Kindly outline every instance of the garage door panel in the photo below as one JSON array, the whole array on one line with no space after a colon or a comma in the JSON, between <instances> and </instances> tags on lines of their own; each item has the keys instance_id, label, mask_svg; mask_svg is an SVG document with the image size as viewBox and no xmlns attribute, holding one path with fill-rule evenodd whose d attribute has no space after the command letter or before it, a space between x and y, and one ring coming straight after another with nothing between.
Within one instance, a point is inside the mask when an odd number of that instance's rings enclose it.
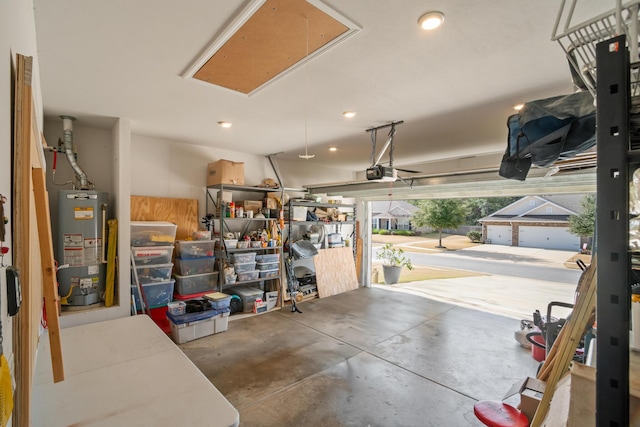
<instances>
[{"instance_id":1,"label":"garage door panel","mask_svg":"<svg viewBox=\"0 0 640 427\"><path fill-rule=\"evenodd\" d=\"M487 239L490 240L491 244L506 245L512 245L512 227L504 225L487 225Z\"/></svg>"},{"instance_id":2,"label":"garage door panel","mask_svg":"<svg viewBox=\"0 0 640 427\"><path fill-rule=\"evenodd\" d=\"M524 226L519 226L519 234L518 245L522 247L527 247L564 250L574 250L578 251L580 248L580 237L570 233L569 228L565 227Z\"/></svg>"}]
</instances>

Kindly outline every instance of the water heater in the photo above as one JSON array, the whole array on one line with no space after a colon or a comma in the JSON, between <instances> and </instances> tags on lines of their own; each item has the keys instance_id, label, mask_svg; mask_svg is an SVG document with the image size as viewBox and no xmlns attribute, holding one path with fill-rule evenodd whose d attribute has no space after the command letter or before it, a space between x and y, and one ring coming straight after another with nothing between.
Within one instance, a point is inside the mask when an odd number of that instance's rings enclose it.
<instances>
[{"instance_id":1,"label":"water heater","mask_svg":"<svg viewBox=\"0 0 640 427\"><path fill-rule=\"evenodd\" d=\"M77 190L64 190L58 192L58 228L55 252L58 268L57 276L59 285L58 292L61 299L62 305L75 306L85 306L100 303L103 299L106 276L106 264L104 250L107 234L105 229L106 219L106 211L109 197L108 193L104 192Z\"/></svg>"}]
</instances>

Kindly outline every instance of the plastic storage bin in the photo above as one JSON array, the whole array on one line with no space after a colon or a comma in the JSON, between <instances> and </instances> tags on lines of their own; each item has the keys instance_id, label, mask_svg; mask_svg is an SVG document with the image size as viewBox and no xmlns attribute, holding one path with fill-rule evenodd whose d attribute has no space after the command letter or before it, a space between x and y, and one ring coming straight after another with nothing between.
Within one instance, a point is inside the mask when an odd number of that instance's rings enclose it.
<instances>
[{"instance_id":1,"label":"plastic storage bin","mask_svg":"<svg viewBox=\"0 0 640 427\"><path fill-rule=\"evenodd\" d=\"M149 308L155 308L165 306L172 301L174 285L175 280L170 280L166 282L145 284L141 285L143 291ZM137 309L141 309L141 300L135 285L131 285L131 289Z\"/></svg>"},{"instance_id":2,"label":"plastic storage bin","mask_svg":"<svg viewBox=\"0 0 640 427\"><path fill-rule=\"evenodd\" d=\"M171 273L173 264L169 263L170 264L154 265L150 265L136 266L135 270L140 284L145 284L163 282L168 282L171 278Z\"/></svg>"},{"instance_id":3,"label":"plastic storage bin","mask_svg":"<svg viewBox=\"0 0 640 427\"><path fill-rule=\"evenodd\" d=\"M228 319L230 310L228 308L220 310L211 310L177 316L167 313L167 317L170 325L172 339L178 344L180 344L217 333L223 332L228 329Z\"/></svg>"},{"instance_id":4,"label":"plastic storage bin","mask_svg":"<svg viewBox=\"0 0 640 427\"><path fill-rule=\"evenodd\" d=\"M256 264L258 270L271 270L278 269L279 267L279 262L273 262L267 263L259 262Z\"/></svg>"},{"instance_id":5,"label":"plastic storage bin","mask_svg":"<svg viewBox=\"0 0 640 427\"><path fill-rule=\"evenodd\" d=\"M232 296L221 292L215 292L213 293L205 294L205 298L210 301L211 304L214 309L220 309L229 308Z\"/></svg>"},{"instance_id":6,"label":"plastic storage bin","mask_svg":"<svg viewBox=\"0 0 640 427\"><path fill-rule=\"evenodd\" d=\"M244 253L232 253L231 256L231 262L236 263L244 263L255 262L255 261L257 257L257 253L255 252L246 252Z\"/></svg>"},{"instance_id":7,"label":"plastic storage bin","mask_svg":"<svg viewBox=\"0 0 640 427\"><path fill-rule=\"evenodd\" d=\"M238 287L230 288L225 292L239 296L242 301L243 305L243 312L252 312L255 301L258 298L262 298L264 293L261 289L252 287L244 287L240 286Z\"/></svg>"},{"instance_id":8,"label":"plastic storage bin","mask_svg":"<svg viewBox=\"0 0 640 427\"><path fill-rule=\"evenodd\" d=\"M215 257L205 257L201 258L192 258L190 259L176 258L175 264L176 266L176 274L184 276L198 274L202 274L214 272Z\"/></svg>"},{"instance_id":9,"label":"plastic storage bin","mask_svg":"<svg viewBox=\"0 0 640 427\"><path fill-rule=\"evenodd\" d=\"M256 264L255 262L248 262L244 263L234 263L234 268L236 273L240 273L255 270Z\"/></svg>"},{"instance_id":10,"label":"plastic storage bin","mask_svg":"<svg viewBox=\"0 0 640 427\"><path fill-rule=\"evenodd\" d=\"M175 237L177 229L177 225L169 222L161 221L133 221L130 223L131 227L131 246L164 246L173 245L175 241Z\"/></svg>"},{"instance_id":11,"label":"plastic storage bin","mask_svg":"<svg viewBox=\"0 0 640 427\"><path fill-rule=\"evenodd\" d=\"M135 264L138 267L146 265L155 265L168 264L172 262L173 246L157 246L153 247L132 247L132 252Z\"/></svg>"},{"instance_id":12,"label":"plastic storage bin","mask_svg":"<svg viewBox=\"0 0 640 427\"><path fill-rule=\"evenodd\" d=\"M274 254L266 254L256 255L255 260L259 263L278 263L280 259L280 255L281 254L278 253Z\"/></svg>"},{"instance_id":13,"label":"plastic storage bin","mask_svg":"<svg viewBox=\"0 0 640 427\"><path fill-rule=\"evenodd\" d=\"M262 278L271 278L279 276L279 269L275 269L273 270L259 270L259 277Z\"/></svg>"},{"instance_id":14,"label":"plastic storage bin","mask_svg":"<svg viewBox=\"0 0 640 427\"><path fill-rule=\"evenodd\" d=\"M215 289L218 281L218 272L212 272L214 273L209 273L194 275L183 276L179 275L174 275L175 281L175 293L183 295L194 294Z\"/></svg>"},{"instance_id":15,"label":"plastic storage bin","mask_svg":"<svg viewBox=\"0 0 640 427\"><path fill-rule=\"evenodd\" d=\"M167 312L173 315L182 315L186 313L186 305L184 301L173 301L167 304Z\"/></svg>"},{"instance_id":16,"label":"plastic storage bin","mask_svg":"<svg viewBox=\"0 0 640 427\"><path fill-rule=\"evenodd\" d=\"M237 279L239 282L255 280L258 279L259 275L259 270L252 270L254 271L237 272Z\"/></svg>"},{"instance_id":17,"label":"plastic storage bin","mask_svg":"<svg viewBox=\"0 0 640 427\"><path fill-rule=\"evenodd\" d=\"M184 259L189 258L195 258L210 257L214 256L214 248L215 242L212 240L178 240L175 245L176 247L176 256Z\"/></svg>"}]
</instances>

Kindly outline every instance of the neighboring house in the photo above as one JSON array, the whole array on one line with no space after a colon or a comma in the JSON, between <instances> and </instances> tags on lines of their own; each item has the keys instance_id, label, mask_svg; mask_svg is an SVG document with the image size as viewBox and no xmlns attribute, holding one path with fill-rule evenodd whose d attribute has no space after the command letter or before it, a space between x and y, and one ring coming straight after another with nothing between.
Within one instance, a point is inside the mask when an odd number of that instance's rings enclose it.
<instances>
[{"instance_id":1,"label":"neighboring house","mask_svg":"<svg viewBox=\"0 0 640 427\"><path fill-rule=\"evenodd\" d=\"M372 204L372 229L399 230L411 230L410 216L419 209L417 207L405 201L374 201Z\"/></svg>"},{"instance_id":2,"label":"neighboring house","mask_svg":"<svg viewBox=\"0 0 640 427\"><path fill-rule=\"evenodd\" d=\"M537 196L527 196L509 205L490 215L479 220L482 225L483 237L486 243L515 246L579 251L581 247L581 238L569 232L569 217L580 212L584 194L574 194L572 195Z\"/></svg>"}]
</instances>

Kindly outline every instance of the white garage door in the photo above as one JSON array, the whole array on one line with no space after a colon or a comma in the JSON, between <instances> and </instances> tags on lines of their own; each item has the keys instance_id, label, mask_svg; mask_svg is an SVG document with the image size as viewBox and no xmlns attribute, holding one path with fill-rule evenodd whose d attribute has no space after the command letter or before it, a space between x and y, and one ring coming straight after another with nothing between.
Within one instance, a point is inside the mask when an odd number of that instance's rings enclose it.
<instances>
[{"instance_id":1,"label":"white garage door","mask_svg":"<svg viewBox=\"0 0 640 427\"><path fill-rule=\"evenodd\" d=\"M512 245L512 227L505 225L487 225L487 239L490 240L491 244L506 245Z\"/></svg>"},{"instance_id":2,"label":"white garage door","mask_svg":"<svg viewBox=\"0 0 640 427\"><path fill-rule=\"evenodd\" d=\"M580 248L580 237L570 233L568 227L553 227L531 226L519 226L519 246L550 249L569 250L574 250L578 251Z\"/></svg>"}]
</instances>

